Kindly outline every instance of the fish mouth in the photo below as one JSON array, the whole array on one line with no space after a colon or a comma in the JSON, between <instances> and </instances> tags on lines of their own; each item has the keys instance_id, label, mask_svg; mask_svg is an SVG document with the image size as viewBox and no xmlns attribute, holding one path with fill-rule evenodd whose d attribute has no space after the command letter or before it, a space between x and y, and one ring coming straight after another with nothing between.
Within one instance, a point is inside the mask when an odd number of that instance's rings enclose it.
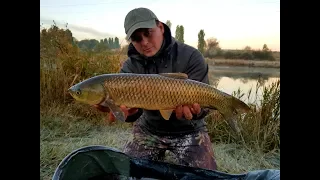
<instances>
[{"instance_id":1,"label":"fish mouth","mask_svg":"<svg viewBox=\"0 0 320 180\"><path fill-rule=\"evenodd\" d=\"M79 90L74 86L70 87L67 91L70 95L74 96L74 94L76 94Z\"/></svg>"},{"instance_id":2,"label":"fish mouth","mask_svg":"<svg viewBox=\"0 0 320 180\"><path fill-rule=\"evenodd\" d=\"M73 95L74 91L75 93L74 89L74 86L73 86L68 89L67 90L68 93L72 95Z\"/></svg>"}]
</instances>

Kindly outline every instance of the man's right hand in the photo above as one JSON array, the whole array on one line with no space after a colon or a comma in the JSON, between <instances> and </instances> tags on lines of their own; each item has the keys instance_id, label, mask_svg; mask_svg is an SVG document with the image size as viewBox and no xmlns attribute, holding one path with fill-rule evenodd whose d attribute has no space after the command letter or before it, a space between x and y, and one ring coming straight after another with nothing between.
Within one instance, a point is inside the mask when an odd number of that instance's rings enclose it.
<instances>
[{"instance_id":1,"label":"man's right hand","mask_svg":"<svg viewBox=\"0 0 320 180\"><path fill-rule=\"evenodd\" d=\"M103 106L99 105L93 105L93 107L94 107L100 111L103 112L109 112L109 118L107 119L106 120L110 123L115 121L115 117L108 107ZM138 108L128 108L124 105L121 105L120 107L123 112L125 113L125 117L127 118L127 117L132 115L138 112Z\"/></svg>"}]
</instances>

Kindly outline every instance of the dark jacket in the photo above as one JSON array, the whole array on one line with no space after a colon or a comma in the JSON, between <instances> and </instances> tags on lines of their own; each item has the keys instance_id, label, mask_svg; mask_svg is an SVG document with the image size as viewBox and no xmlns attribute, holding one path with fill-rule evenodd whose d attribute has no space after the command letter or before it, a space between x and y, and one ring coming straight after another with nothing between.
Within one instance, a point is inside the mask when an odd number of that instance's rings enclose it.
<instances>
[{"instance_id":1,"label":"dark jacket","mask_svg":"<svg viewBox=\"0 0 320 180\"><path fill-rule=\"evenodd\" d=\"M164 24L165 29L164 38L164 42L158 54L153 57L146 58L138 53L132 44L129 44L128 51L128 58L124 63L119 73L129 73L152 74L164 73L179 72L186 73L189 79L200 81L209 84L208 75L208 66L205 62L204 58L198 50L186 44L181 43L177 41L171 36L171 32L168 26ZM184 119L178 120L175 115L175 113L173 113L168 121L163 120L159 111L142 110L140 109L137 114L128 117L126 122L132 122L140 118L141 124L150 131L154 133L167 135L191 133L200 130L206 130L206 125L203 118L207 113L207 111L202 109L201 114L193 117L193 120L188 120Z\"/></svg>"}]
</instances>

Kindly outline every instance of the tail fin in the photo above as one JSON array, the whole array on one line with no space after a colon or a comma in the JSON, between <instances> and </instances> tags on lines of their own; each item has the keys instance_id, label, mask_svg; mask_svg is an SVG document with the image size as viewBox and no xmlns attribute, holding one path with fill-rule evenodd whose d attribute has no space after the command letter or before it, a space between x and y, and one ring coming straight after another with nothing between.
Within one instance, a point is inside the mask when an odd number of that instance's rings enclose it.
<instances>
[{"instance_id":1,"label":"tail fin","mask_svg":"<svg viewBox=\"0 0 320 180\"><path fill-rule=\"evenodd\" d=\"M240 129L237 122L237 116L240 112L240 114L249 112L250 111L250 107L245 103L239 99L235 98L236 97L231 96L231 109L228 110L230 111L225 112L224 117L233 131L237 132L235 133L240 133L241 130Z\"/></svg>"},{"instance_id":2,"label":"tail fin","mask_svg":"<svg viewBox=\"0 0 320 180\"><path fill-rule=\"evenodd\" d=\"M240 129L236 120L236 116L226 116L226 119L228 123L232 130L236 132L236 133L240 133L241 130Z\"/></svg>"},{"instance_id":3,"label":"tail fin","mask_svg":"<svg viewBox=\"0 0 320 180\"><path fill-rule=\"evenodd\" d=\"M227 112L221 113L224 118L225 119L227 123L234 132L239 133L240 133L241 130L240 129L237 122L237 113L235 112L229 111Z\"/></svg>"},{"instance_id":4,"label":"tail fin","mask_svg":"<svg viewBox=\"0 0 320 180\"><path fill-rule=\"evenodd\" d=\"M245 103L239 99L232 96L231 98L232 98L231 102L233 107L235 108L237 112L243 114L241 113L246 113L250 111L250 107Z\"/></svg>"}]
</instances>

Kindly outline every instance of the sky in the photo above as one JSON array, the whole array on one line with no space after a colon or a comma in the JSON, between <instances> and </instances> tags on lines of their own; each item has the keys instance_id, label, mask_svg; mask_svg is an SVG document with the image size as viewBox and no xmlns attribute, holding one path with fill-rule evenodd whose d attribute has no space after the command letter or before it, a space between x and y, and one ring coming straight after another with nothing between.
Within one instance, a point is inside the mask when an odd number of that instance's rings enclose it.
<instances>
[{"instance_id":1,"label":"sky","mask_svg":"<svg viewBox=\"0 0 320 180\"><path fill-rule=\"evenodd\" d=\"M124 20L127 13L134 8L143 7L151 9L156 15L160 21L165 22L169 19L172 24L171 29L173 37L175 34L176 25L183 25L185 43L197 48L198 36L199 31L203 29L205 33L205 39L212 38L217 38L222 49L243 49L246 45L254 49L262 49L264 43L268 45L269 49L276 51L280 51L280 0L179 0L89 0L40 0L40 24L44 27L48 27L53 24L53 19L59 27L64 28L67 22L67 26L72 32L74 37L79 40L86 39L103 39L107 37L113 37L117 36L120 40L121 45L126 44L125 39Z\"/></svg>"}]
</instances>

